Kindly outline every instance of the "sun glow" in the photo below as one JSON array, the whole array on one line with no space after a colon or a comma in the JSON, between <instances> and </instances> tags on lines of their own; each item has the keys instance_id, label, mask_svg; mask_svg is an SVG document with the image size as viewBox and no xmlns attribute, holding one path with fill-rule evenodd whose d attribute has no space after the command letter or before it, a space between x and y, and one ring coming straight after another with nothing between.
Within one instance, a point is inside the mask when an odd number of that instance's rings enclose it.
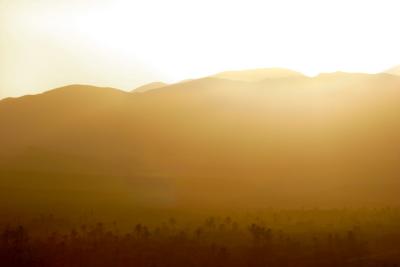
<instances>
[{"instance_id":1,"label":"sun glow","mask_svg":"<svg viewBox=\"0 0 400 267\"><path fill-rule=\"evenodd\" d=\"M379 72L400 62L400 38L397 33L400 20L397 1L382 0L358 1L292 1L288 0L278 1L210 1L159 1L155 0L143 1L88 1L48 1L1 1L0 49L1 65L0 97L18 95L72 83L87 83L131 89L141 84L157 80L172 82L188 78L198 77L225 70L267 67L286 67L311 75L338 70L351 71Z\"/></svg>"}]
</instances>

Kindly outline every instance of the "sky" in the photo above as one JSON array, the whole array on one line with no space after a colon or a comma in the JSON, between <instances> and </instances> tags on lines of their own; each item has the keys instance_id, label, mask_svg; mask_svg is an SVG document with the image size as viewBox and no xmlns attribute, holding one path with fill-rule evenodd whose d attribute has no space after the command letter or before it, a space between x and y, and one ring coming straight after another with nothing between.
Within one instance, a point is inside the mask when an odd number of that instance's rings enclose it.
<instances>
[{"instance_id":1,"label":"sky","mask_svg":"<svg viewBox=\"0 0 400 267\"><path fill-rule=\"evenodd\" d=\"M131 90L140 85L155 81L173 82L210 75L221 71L271 67L282 67L299 71L311 76L323 72L345 71L373 73L383 71L400 63L400 2L396 0L279 0L275 1L269 0L144 0L140 1L108 0L0 0L0 98L36 93L69 84L89 84Z\"/></svg>"}]
</instances>

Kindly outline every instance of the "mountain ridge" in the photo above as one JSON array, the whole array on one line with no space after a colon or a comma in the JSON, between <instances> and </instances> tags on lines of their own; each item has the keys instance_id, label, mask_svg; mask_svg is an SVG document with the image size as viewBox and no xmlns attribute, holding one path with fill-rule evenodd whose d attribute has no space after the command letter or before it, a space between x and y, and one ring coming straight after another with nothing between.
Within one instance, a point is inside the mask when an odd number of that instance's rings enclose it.
<instances>
[{"instance_id":1,"label":"mountain ridge","mask_svg":"<svg viewBox=\"0 0 400 267\"><path fill-rule=\"evenodd\" d=\"M400 73L400 67L395 67L383 72L374 74L370 74L359 72L344 72L340 71L321 73L313 77L307 76L299 72L283 68L265 68L245 70L226 71L196 79L190 79L175 83L168 84L163 82L153 82L134 88L130 93L142 93L167 87L172 87L179 86L182 84L210 79L214 79L238 82L254 82L259 83L274 80L279 82L280 81L301 79L310 80L314 80L319 78L340 76L344 75L347 76L374 77L374 75L392 75L399 76L396 73L397 69ZM55 88L36 94L32 94L15 97L7 97L0 100L0 102L6 101L7 102L17 99L51 93L66 91L77 89L88 91L94 91L98 89L105 91L118 91L122 93L128 93L130 92L121 89L110 87L98 86L87 84L71 84ZM250 73L255 73L256 79L252 77L245 77ZM236 79L231 77L235 75L239 76Z\"/></svg>"}]
</instances>

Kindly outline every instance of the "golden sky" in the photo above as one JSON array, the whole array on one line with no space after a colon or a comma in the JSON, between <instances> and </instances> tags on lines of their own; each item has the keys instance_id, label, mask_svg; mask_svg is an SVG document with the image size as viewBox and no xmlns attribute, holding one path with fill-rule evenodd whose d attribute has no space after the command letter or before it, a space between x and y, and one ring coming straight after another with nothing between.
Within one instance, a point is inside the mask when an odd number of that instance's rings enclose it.
<instances>
[{"instance_id":1,"label":"golden sky","mask_svg":"<svg viewBox=\"0 0 400 267\"><path fill-rule=\"evenodd\" d=\"M39 92L67 84L80 83L115 87L130 90L142 84L158 80L172 82L184 79L203 76L226 70L265 67L287 67L312 76L320 72L343 71L378 72L400 63L400 15L400 2L396 0L337 0L333 1L315 0L281 0L277 1L233 0L144 0L140 1L106 0L0 0L0 98Z\"/></svg>"}]
</instances>

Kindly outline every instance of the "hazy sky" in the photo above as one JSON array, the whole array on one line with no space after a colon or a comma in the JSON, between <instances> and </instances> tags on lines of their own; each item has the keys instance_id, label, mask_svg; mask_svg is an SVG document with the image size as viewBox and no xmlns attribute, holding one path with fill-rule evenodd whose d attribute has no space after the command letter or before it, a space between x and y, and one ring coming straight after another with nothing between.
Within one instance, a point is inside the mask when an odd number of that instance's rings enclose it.
<instances>
[{"instance_id":1,"label":"hazy sky","mask_svg":"<svg viewBox=\"0 0 400 267\"><path fill-rule=\"evenodd\" d=\"M310 75L337 70L350 71L379 72L400 63L400 2L396 0L336 0L332 1L316 0L278 0L274 1L232 0L144 0L140 1L106 0L0 0L0 98L38 92L71 83L81 83L117 87L123 89L132 89L141 84L158 80L169 82L206 75L225 70L267 67L287 67Z\"/></svg>"}]
</instances>

